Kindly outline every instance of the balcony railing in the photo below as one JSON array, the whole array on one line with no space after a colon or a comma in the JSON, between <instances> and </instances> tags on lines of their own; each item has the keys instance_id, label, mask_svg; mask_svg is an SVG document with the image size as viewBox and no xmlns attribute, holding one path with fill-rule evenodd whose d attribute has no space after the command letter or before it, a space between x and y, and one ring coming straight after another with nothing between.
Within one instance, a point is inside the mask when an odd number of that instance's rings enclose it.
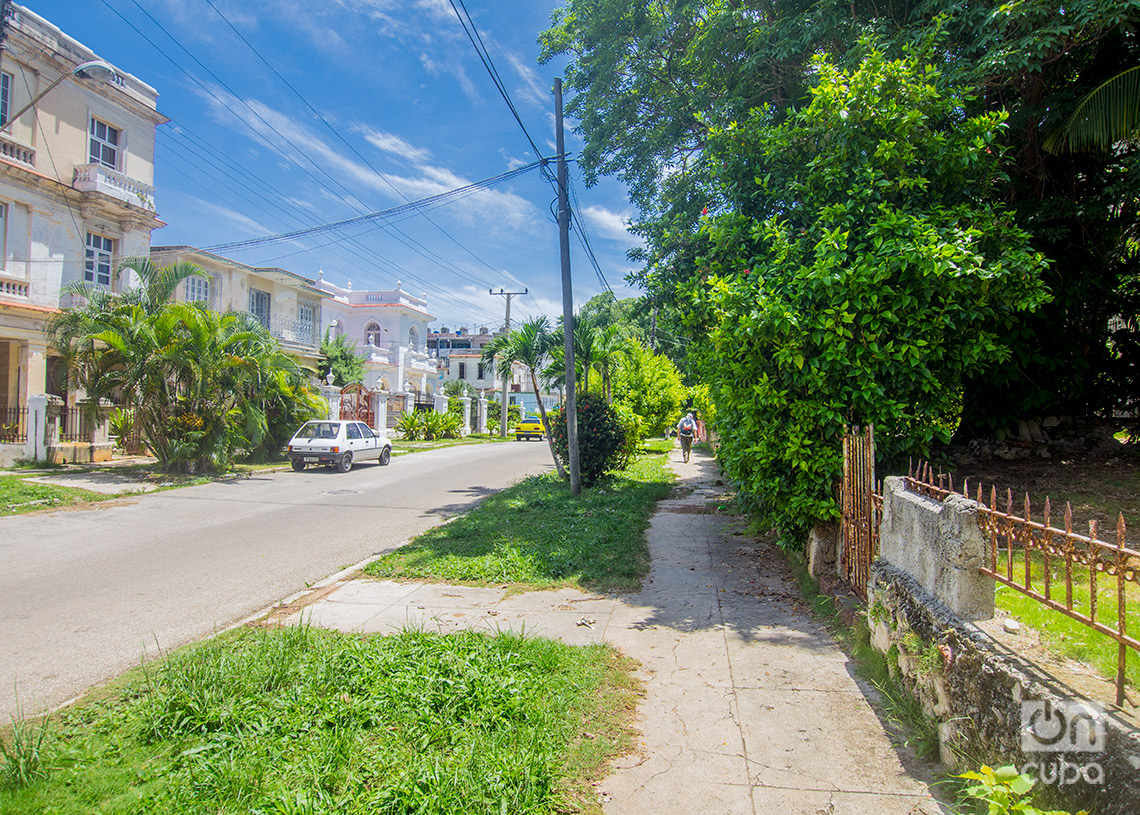
<instances>
[{"instance_id":1,"label":"balcony railing","mask_svg":"<svg viewBox=\"0 0 1140 815\"><path fill-rule=\"evenodd\" d=\"M4 276L0 273L0 297L22 299L27 299L29 295L29 284L27 280L11 278Z\"/></svg>"},{"instance_id":2,"label":"balcony railing","mask_svg":"<svg viewBox=\"0 0 1140 815\"><path fill-rule=\"evenodd\" d=\"M104 194L129 204L154 212L156 208L154 195L156 188L100 164L88 164L76 166L73 187L77 190L87 192L92 191Z\"/></svg>"},{"instance_id":3,"label":"balcony railing","mask_svg":"<svg viewBox=\"0 0 1140 815\"><path fill-rule=\"evenodd\" d=\"M272 321L271 333L281 341L291 343L303 345L314 349L320 345L316 333L316 326L314 322L295 319L276 317Z\"/></svg>"},{"instance_id":4,"label":"balcony railing","mask_svg":"<svg viewBox=\"0 0 1140 815\"><path fill-rule=\"evenodd\" d=\"M35 150L18 142L6 135L0 135L0 157L17 164L30 168L35 167Z\"/></svg>"}]
</instances>

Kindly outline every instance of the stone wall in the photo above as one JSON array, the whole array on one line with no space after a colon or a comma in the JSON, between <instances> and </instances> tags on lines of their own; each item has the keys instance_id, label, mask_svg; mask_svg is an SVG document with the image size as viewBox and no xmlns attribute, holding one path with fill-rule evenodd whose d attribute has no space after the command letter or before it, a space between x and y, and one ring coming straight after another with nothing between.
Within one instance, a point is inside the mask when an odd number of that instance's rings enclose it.
<instances>
[{"instance_id":1,"label":"stone wall","mask_svg":"<svg viewBox=\"0 0 1140 815\"><path fill-rule=\"evenodd\" d=\"M976 523L977 505L957 495L940 502L907 492L902 479L891 478L884 483L884 515L880 533L880 559L872 566L867 613L873 647L886 655L893 675L919 700L926 715L938 723L940 758L950 768L975 769L979 763L1012 764L1031 773L1058 803L1075 809L1095 807L1098 815L1133 815L1140 811L1140 734L1132 723L1111 711L1104 714L1103 752L1023 750L1023 736L1031 748L1037 743L1022 731L1023 702L1060 706L1083 695L1004 648L970 621L993 616L994 581L978 572L985 545Z\"/></svg>"}]
</instances>

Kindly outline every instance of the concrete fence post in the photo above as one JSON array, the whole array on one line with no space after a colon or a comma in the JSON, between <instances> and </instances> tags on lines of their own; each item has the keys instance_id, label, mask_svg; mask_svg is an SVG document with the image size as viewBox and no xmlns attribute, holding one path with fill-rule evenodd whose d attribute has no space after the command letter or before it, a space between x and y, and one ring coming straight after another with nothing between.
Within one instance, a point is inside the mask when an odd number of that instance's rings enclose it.
<instances>
[{"instance_id":1,"label":"concrete fence post","mask_svg":"<svg viewBox=\"0 0 1140 815\"><path fill-rule=\"evenodd\" d=\"M476 403L477 422L476 425L478 434L486 434L488 431L488 400L481 396Z\"/></svg>"},{"instance_id":2,"label":"concrete fence post","mask_svg":"<svg viewBox=\"0 0 1140 815\"><path fill-rule=\"evenodd\" d=\"M462 406L462 429L461 433L465 436L471 433L471 404L472 400L470 396L463 396L459 398Z\"/></svg>"},{"instance_id":3,"label":"concrete fence post","mask_svg":"<svg viewBox=\"0 0 1140 815\"><path fill-rule=\"evenodd\" d=\"M433 398L434 404L434 412L438 414L443 414L447 413L448 407L448 399L447 395L441 392L437 391Z\"/></svg>"},{"instance_id":4,"label":"concrete fence post","mask_svg":"<svg viewBox=\"0 0 1140 815\"><path fill-rule=\"evenodd\" d=\"M374 426L373 430L379 434L385 435L387 427L387 402L388 398L387 394L377 391L373 391L372 394Z\"/></svg>"},{"instance_id":5,"label":"concrete fence post","mask_svg":"<svg viewBox=\"0 0 1140 815\"><path fill-rule=\"evenodd\" d=\"M28 415L26 431L25 457L37 462L47 460L48 420L48 396L44 394L37 394L27 397Z\"/></svg>"},{"instance_id":6,"label":"concrete fence post","mask_svg":"<svg viewBox=\"0 0 1140 815\"><path fill-rule=\"evenodd\" d=\"M976 503L960 495L951 495L941 502L908 491L902 477L888 477L884 482L884 504L880 535L879 558L909 574L961 619L971 621L993 618L996 588L993 579L978 572L985 558L985 539L977 523L978 507Z\"/></svg>"}]
</instances>

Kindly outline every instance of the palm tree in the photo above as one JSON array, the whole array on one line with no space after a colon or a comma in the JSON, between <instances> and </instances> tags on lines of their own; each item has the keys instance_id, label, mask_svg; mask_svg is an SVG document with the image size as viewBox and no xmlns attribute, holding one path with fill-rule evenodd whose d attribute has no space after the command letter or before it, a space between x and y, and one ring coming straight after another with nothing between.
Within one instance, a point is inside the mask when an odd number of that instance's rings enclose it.
<instances>
[{"instance_id":1,"label":"palm tree","mask_svg":"<svg viewBox=\"0 0 1140 815\"><path fill-rule=\"evenodd\" d=\"M546 410L541 398L538 375L550 353L554 341L546 317L535 317L523 323L519 328L497 336L482 347L482 361L508 366L515 362L523 364L529 372L543 425L547 430L546 437L551 454L560 477L566 476L563 465L555 453L550 435ZM503 420L505 421L506 409L503 405Z\"/></svg>"},{"instance_id":2,"label":"palm tree","mask_svg":"<svg viewBox=\"0 0 1140 815\"><path fill-rule=\"evenodd\" d=\"M154 313L165 304L171 301L179 284L191 277L207 277L206 273L196 264L182 262L158 268L149 257L135 257L125 259L120 265L116 275L120 279L125 270L133 271L139 278L141 285L122 290L121 297L128 302L138 302L149 313Z\"/></svg>"},{"instance_id":3,"label":"palm tree","mask_svg":"<svg viewBox=\"0 0 1140 815\"><path fill-rule=\"evenodd\" d=\"M1136 137L1140 132L1140 66L1134 66L1112 77L1095 88L1082 98L1066 121L1045 138L1044 147L1054 153L1067 148L1074 151L1108 149L1115 143Z\"/></svg>"},{"instance_id":4,"label":"palm tree","mask_svg":"<svg viewBox=\"0 0 1140 815\"><path fill-rule=\"evenodd\" d=\"M596 349L596 360L595 364L602 378L603 393L607 404L612 402L612 386L611 377L618 358L627 354L629 346L629 340L617 324L612 324L598 331L594 345Z\"/></svg>"}]
</instances>

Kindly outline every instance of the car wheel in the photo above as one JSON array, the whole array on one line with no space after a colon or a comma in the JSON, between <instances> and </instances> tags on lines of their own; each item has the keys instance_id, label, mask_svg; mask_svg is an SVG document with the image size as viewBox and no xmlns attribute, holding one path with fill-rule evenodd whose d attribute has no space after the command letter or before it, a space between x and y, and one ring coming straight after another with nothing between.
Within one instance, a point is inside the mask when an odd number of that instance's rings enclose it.
<instances>
[{"instance_id":1,"label":"car wheel","mask_svg":"<svg viewBox=\"0 0 1140 815\"><path fill-rule=\"evenodd\" d=\"M351 452L346 452L343 456L337 463L337 468L340 472L345 473L349 472L352 468L353 460Z\"/></svg>"},{"instance_id":2,"label":"car wheel","mask_svg":"<svg viewBox=\"0 0 1140 815\"><path fill-rule=\"evenodd\" d=\"M293 460L291 463L292 469L297 472L303 471L306 465L303 461L299 460Z\"/></svg>"},{"instance_id":3,"label":"car wheel","mask_svg":"<svg viewBox=\"0 0 1140 815\"><path fill-rule=\"evenodd\" d=\"M379 459L379 463L381 466L385 466L389 464L390 460L390 448L385 447L381 452Z\"/></svg>"}]
</instances>

